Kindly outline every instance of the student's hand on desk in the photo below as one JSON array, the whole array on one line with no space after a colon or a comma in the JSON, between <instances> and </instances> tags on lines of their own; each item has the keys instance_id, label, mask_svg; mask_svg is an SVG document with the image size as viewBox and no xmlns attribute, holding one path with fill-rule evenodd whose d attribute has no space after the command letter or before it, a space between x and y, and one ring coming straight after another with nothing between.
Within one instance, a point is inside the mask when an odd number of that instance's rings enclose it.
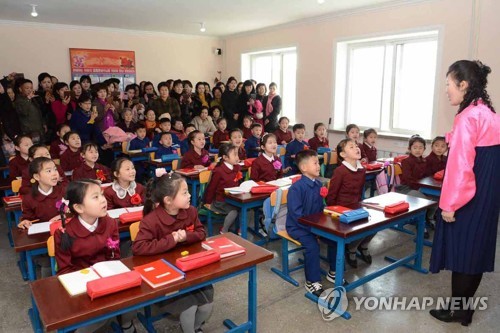
<instances>
[{"instance_id":1,"label":"student's hand on desk","mask_svg":"<svg viewBox=\"0 0 500 333\"><path fill-rule=\"evenodd\" d=\"M442 217L445 222L455 222L455 220L454 216L455 212L450 212L442 211Z\"/></svg>"},{"instance_id":2,"label":"student's hand on desk","mask_svg":"<svg viewBox=\"0 0 500 333\"><path fill-rule=\"evenodd\" d=\"M179 229L177 232L177 234L179 238L179 242L183 242L186 241L186 236L187 238L186 231L182 229Z\"/></svg>"},{"instance_id":3,"label":"student's hand on desk","mask_svg":"<svg viewBox=\"0 0 500 333\"><path fill-rule=\"evenodd\" d=\"M193 168L197 170L205 168L203 165L195 165Z\"/></svg>"},{"instance_id":4,"label":"student's hand on desk","mask_svg":"<svg viewBox=\"0 0 500 333\"><path fill-rule=\"evenodd\" d=\"M32 225L32 221L28 220L24 220L22 221L18 224L18 228L23 229L27 229Z\"/></svg>"},{"instance_id":5,"label":"student's hand on desk","mask_svg":"<svg viewBox=\"0 0 500 333\"><path fill-rule=\"evenodd\" d=\"M178 243L180 242L178 233L175 231L171 233L173 234L172 235L173 237L175 242Z\"/></svg>"}]
</instances>

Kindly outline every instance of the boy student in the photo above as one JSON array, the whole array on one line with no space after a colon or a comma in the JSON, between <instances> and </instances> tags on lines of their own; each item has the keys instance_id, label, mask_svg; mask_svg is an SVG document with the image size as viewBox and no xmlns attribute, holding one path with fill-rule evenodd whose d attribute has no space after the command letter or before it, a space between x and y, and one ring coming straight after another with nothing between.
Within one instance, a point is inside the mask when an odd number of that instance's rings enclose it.
<instances>
[{"instance_id":1,"label":"boy student","mask_svg":"<svg viewBox=\"0 0 500 333\"><path fill-rule=\"evenodd\" d=\"M252 136L245 141L244 147L247 154L247 158L254 158L258 157L260 150L260 143L262 131L262 125L258 123L253 123L251 127Z\"/></svg>"},{"instance_id":2,"label":"boy student","mask_svg":"<svg viewBox=\"0 0 500 333\"><path fill-rule=\"evenodd\" d=\"M159 134L158 133L159 138L158 145L158 149L155 153L155 158L160 160L163 155L177 154L177 149L173 148L172 143L172 134L168 132L164 132Z\"/></svg>"},{"instance_id":3,"label":"boy student","mask_svg":"<svg viewBox=\"0 0 500 333\"><path fill-rule=\"evenodd\" d=\"M302 174L302 177L290 187L287 198L288 202L288 212L286 222L286 229L289 235L300 242L305 249L305 272L306 280L305 287L307 291L319 297L323 291L320 273L320 249L317 236L310 232L310 227L299 223L298 218L323 211L324 203L321 193L322 185L320 181L315 178L319 177L320 167L318 157L316 152L312 150L304 150L297 153L295 159L295 163ZM330 267L327 277L328 281L335 283L336 249L336 243L325 239L321 239L328 245L328 255Z\"/></svg>"},{"instance_id":4,"label":"boy student","mask_svg":"<svg viewBox=\"0 0 500 333\"><path fill-rule=\"evenodd\" d=\"M160 146L159 142L160 138L163 133L170 133L172 138L172 141L174 145L180 145L180 141L177 135L172 132L171 129L171 121L168 117L164 117L159 120L158 124L158 128L155 129L156 133L153 138L152 145L154 147L158 147Z\"/></svg>"},{"instance_id":5,"label":"boy student","mask_svg":"<svg viewBox=\"0 0 500 333\"><path fill-rule=\"evenodd\" d=\"M294 140L290 141L286 147L285 162L285 167L291 167L289 174L295 174L299 171L297 166L294 161L296 154L301 151L309 149L308 142L304 141L305 133L305 125L300 123L294 125L292 129L294 134Z\"/></svg>"}]
</instances>

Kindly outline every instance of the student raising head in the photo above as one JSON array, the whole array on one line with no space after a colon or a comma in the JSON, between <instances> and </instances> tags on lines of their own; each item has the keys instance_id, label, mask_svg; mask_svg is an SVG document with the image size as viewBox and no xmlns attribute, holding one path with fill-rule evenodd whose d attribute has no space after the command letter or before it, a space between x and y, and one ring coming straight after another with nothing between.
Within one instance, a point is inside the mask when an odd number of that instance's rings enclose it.
<instances>
[{"instance_id":1,"label":"student raising head","mask_svg":"<svg viewBox=\"0 0 500 333\"><path fill-rule=\"evenodd\" d=\"M81 154L81 141L80 137L78 133L73 131L69 131L64 136L64 142L68 147L64 153L60 155L60 163L61 167L65 172L72 171L76 168L80 166L83 160Z\"/></svg>"},{"instance_id":2,"label":"student raising head","mask_svg":"<svg viewBox=\"0 0 500 333\"><path fill-rule=\"evenodd\" d=\"M301 151L309 149L309 145L305 140L305 124L295 124L293 127L294 139L289 143L288 143L286 147L285 162L286 168L291 167L290 172L291 174L295 174L299 171L295 162L295 155Z\"/></svg>"},{"instance_id":3,"label":"student raising head","mask_svg":"<svg viewBox=\"0 0 500 333\"><path fill-rule=\"evenodd\" d=\"M282 177L283 172L287 172L290 170L288 168L284 170L280 159L277 155L277 148L276 135L267 133L263 136L261 142L261 146L262 152L256 159L252 164L251 169L251 174L250 178L255 181L262 181L266 182L275 180Z\"/></svg>"},{"instance_id":4,"label":"student raising head","mask_svg":"<svg viewBox=\"0 0 500 333\"><path fill-rule=\"evenodd\" d=\"M163 253L173 249L178 245L190 244L202 241L206 236L205 230L198 217L197 209L190 205L190 197L187 184L184 178L175 173L170 173L150 179L147 188L146 199L144 207L144 217L140 224L139 231L132 247L133 255L153 255ZM211 285L190 292L167 301L158 303L158 312L168 312L174 314L180 314L181 327L184 332L193 332L202 331L201 327L212 313L213 289Z\"/></svg>"},{"instance_id":5,"label":"student raising head","mask_svg":"<svg viewBox=\"0 0 500 333\"><path fill-rule=\"evenodd\" d=\"M86 143L82 148L81 155L84 161L84 163L75 168L72 175L72 180L87 179L94 179L99 181L102 183L107 183L111 181L110 173L108 168L101 164L97 163L99 156L98 146L93 143Z\"/></svg>"},{"instance_id":6,"label":"student raising head","mask_svg":"<svg viewBox=\"0 0 500 333\"><path fill-rule=\"evenodd\" d=\"M135 181L136 175L136 171L133 162L125 157L121 157L114 160L111 165L111 171L113 179L113 184L105 188L104 195L107 201L108 209L124 208L143 205L145 197L145 190L143 186Z\"/></svg>"},{"instance_id":7,"label":"student raising head","mask_svg":"<svg viewBox=\"0 0 500 333\"><path fill-rule=\"evenodd\" d=\"M181 162L181 168L190 168L201 169L210 166L211 162L210 160L208 151L204 149L205 143L205 137L203 133L197 130L193 130L195 131L190 132L187 139L189 143L190 148L183 156Z\"/></svg>"}]
</instances>

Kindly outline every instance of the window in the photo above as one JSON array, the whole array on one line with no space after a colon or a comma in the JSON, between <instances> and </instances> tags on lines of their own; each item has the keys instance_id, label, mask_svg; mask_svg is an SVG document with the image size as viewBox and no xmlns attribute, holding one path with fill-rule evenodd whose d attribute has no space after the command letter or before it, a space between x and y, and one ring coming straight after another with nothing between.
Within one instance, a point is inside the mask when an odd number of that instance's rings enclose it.
<instances>
[{"instance_id":1,"label":"window","mask_svg":"<svg viewBox=\"0 0 500 333\"><path fill-rule=\"evenodd\" d=\"M243 79L253 79L260 83L265 83L267 88L271 82L275 82L278 88L277 93L282 97L282 111L280 116L286 116L290 119L290 123L295 123L296 103L296 75L297 59L296 48L288 48L284 49L271 50L242 54L241 62L242 64L241 74Z\"/></svg>"},{"instance_id":2,"label":"window","mask_svg":"<svg viewBox=\"0 0 500 333\"><path fill-rule=\"evenodd\" d=\"M407 135L418 134L429 139L432 134L432 126L428 125L433 123L437 55L438 51L438 30L424 32L360 40L355 40L337 43L335 93L335 100L333 116L334 129L343 130L347 124L354 123L363 129L372 127L381 133L397 135Z\"/></svg>"}]
</instances>

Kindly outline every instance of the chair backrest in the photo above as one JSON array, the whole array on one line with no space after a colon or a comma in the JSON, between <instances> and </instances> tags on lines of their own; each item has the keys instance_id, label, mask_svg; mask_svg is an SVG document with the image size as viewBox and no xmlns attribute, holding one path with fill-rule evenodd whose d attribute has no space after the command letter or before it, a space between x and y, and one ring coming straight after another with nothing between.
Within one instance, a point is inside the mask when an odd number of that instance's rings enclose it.
<instances>
[{"instance_id":1,"label":"chair backrest","mask_svg":"<svg viewBox=\"0 0 500 333\"><path fill-rule=\"evenodd\" d=\"M252 166L248 167L245 177L245 181L250 180L251 174L251 167Z\"/></svg>"},{"instance_id":2,"label":"chair backrest","mask_svg":"<svg viewBox=\"0 0 500 333\"><path fill-rule=\"evenodd\" d=\"M151 161L155 159L155 152L151 152L149 155Z\"/></svg>"},{"instance_id":3,"label":"chair backrest","mask_svg":"<svg viewBox=\"0 0 500 333\"><path fill-rule=\"evenodd\" d=\"M284 147L279 147L278 154L280 156L284 156L286 153L286 148Z\"/></svg>"},{"instance_id":4,"label":"chair backrest","mask_svg":"<svg viewBox=\"0 0 500 333\"><path fill-rule=\"evenodd\" d=\"M127 153L128 149L129 142L125 141L123 141L122 144L122 151L123 153Z\"/></svg>"},{"instance_id":5,"label":"chair backrest","mask_svg":"<svg viewBox=\"0 0 500 333\"><path fill-rule=\"evenodd\" d=\"M205 170L201 172L200 171L199 178L200 184L206 184L210 181L211 171L212 170Z\"/></svg>"},{"instance_id":6,"label":"chair backrest","mask_svg":"<svg viewBox=\"0 0 500 333\"><path fill-rule=\"evenodd\" d=\"M12 192L17 193L19 192L22 182L22 180L20 179L14 179L13 181L12 179L11 186Z\"/></svg>"},{"instance_id":7,"label":"chair backrest","mask_svg":"<svg viewBox=\"0 0 500 333\"><path fill-rule=\"evenodd\" d=\"M394 166L395 176L400 176L402 173L402 168L400 164L398 163L394 163L393 166ZM387 168L387 170L388 176L392 176L392 168Z\"/></svg>"},{"instance_id":8,"label":"chair backrest","mask_svg":"<svg viewBox=\"0 0 500 333\"><path fill-rule=\"evenodd\" d=\"M336 151L333 151L329 152L325 152L323 156L323 163L326 165L330 165L337 164L338 162L338 157Z\"/></svg>"},{"instance_id":9,"label":"chair backrest","mask_svg":"<svg viewBox=\"0 0 500 333\"><path fill-rule=\"evenodd\" d=\"M277 191L273 191L270 196L270 202L272 207L276 206L277 195ZM286 190L282 190L281 201L281 205L286 205L287 203L287 199L288 189L284 189Z\"/></svg>"},{"instance_id":10,"label":"chair backrest","mask_svg":"<svg viewBox=\"0 0 500 333\"><path fill-rule=\"evenodd\" d=\"M52 234L48 239L46 245L47 243L47 249L50 260L51 267L51 271L52 275L56 275L57 269L57 267L55 259L55 250L54 237Z\"/></svg>"},{"instance_id":11,"label":"chair backrest","mask_svg":"<svg viewBox=\"0 0 500 333\"><path fill-rule=\"evenodd\" d=\"M140 222L133 222L129 227L131 241L134 241L136 238L139 230Z\"/></svg>"},{"instance_id":12,"label":"chair backrest","mask_svg":"<svg viewBox=\"0 0 500 333\"><path fill-rule=\"evenodd\" d=\"M172 163L172 170L177 170L178 168L178 166L179 160L173 160Z\"/></svg>"}]
</instances>

